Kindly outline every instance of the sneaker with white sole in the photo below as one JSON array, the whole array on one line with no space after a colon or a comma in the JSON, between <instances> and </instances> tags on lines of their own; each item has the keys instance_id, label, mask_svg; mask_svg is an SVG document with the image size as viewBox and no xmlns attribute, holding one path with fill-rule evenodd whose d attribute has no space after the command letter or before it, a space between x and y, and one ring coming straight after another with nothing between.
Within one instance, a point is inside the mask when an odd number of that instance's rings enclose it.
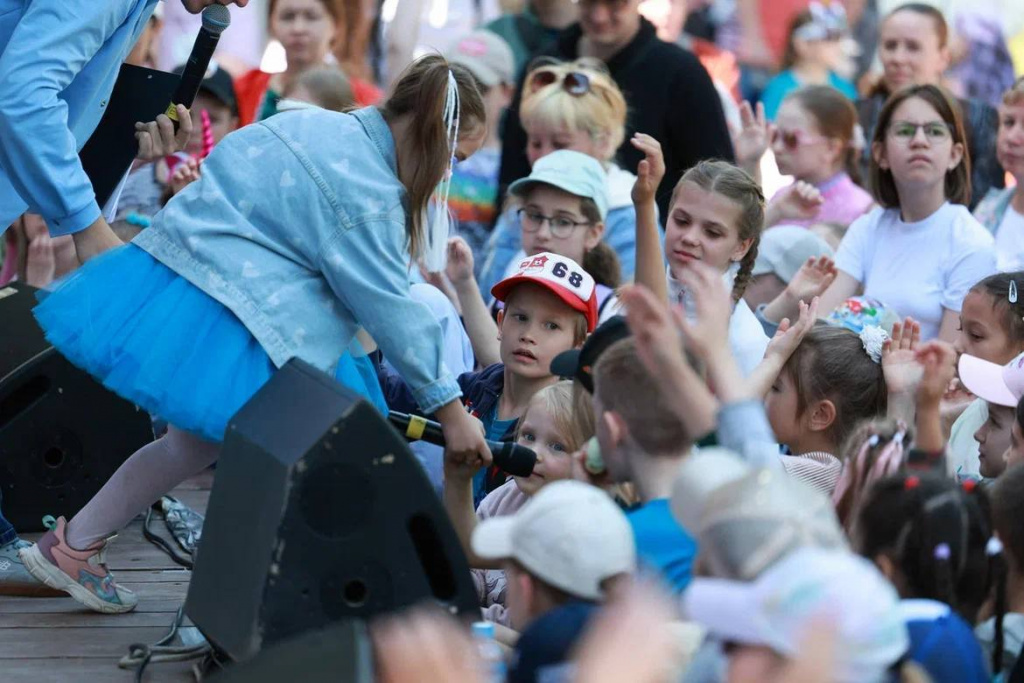
<instances>
[{"instance_id":1,"label":"sneaker with white sole","mask_svg":"<svg viewBox=\"0 0 1024 683\"><path fill-rule=\"evenodd\" d=\"M124 613L136 608L138 597L131 591L117 584L105 563L105 550L110 539L96 543L84 550L74 550L66 541L66 520L62 517L56 520L56 526L41 538L38 543L22 550L20 556L27 570L35 577L50 587L63 591L82 604L95 611L105 613Z\"/></svg>"},{"instance_id":2,"label":"sneaker with white sole","mask_svg":"<svg viewBox=\"0 0 1024 683\"><path fill-rule=\"evenodd\" d=\"M12 541L0 546L0 596L41 597L58 597L65 596L64 592L51 588L37 579L28 572L20 558L19 552L32 544L16 538Z\"/></svg>"}]
</instances>

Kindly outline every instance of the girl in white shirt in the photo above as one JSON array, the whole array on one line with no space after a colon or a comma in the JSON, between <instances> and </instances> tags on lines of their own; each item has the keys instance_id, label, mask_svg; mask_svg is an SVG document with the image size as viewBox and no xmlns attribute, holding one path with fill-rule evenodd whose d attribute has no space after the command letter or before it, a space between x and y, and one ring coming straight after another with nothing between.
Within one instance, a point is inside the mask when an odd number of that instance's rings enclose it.
<instances>
[{"instance_id":1,"label":"girl in white shirt","mask_svg":"<svg viewBox=\"0 0 1024 683\"><path fill-rule=\"evenodd\" d=\"M964 206L970 199L970 163L959 109L946 91L935 85L912 86L892 96L881 112L872 144L871 180L880 207L853 223L840 245L836 258L839 275L823 296L820 311L825 315L850 297L860 293L883 302L903 316L911 316L921 324L922 339L938 338L951 343L956 339L962 300L971 286L996 270L992 236L975 220Z\"/></svg>"}]
</instances>

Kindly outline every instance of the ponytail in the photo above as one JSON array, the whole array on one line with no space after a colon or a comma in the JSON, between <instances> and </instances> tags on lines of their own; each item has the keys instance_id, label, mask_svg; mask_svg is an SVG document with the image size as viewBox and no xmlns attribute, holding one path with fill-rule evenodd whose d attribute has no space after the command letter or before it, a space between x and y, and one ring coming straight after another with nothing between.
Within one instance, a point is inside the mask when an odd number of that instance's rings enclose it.
<instances>
[{"instance_id":1,"label":"ponytail","mask_svg":"<svg viewBox=\"0 0 1024 683\"><path fill-rule=\"evenodd\" d=\"M457 65L451 65L440 55L428 55L416 61L406 69L381 109L382 116L390 124L403 117L408 117L408 132L406 139L395 142L406 147L416 164L406 187L409 197L408 246L413 259L420 257L425 249L427 226L427 211L432 196L443 179L455 150L449 146L449 131L445 121L445 110L450 77L454 76L458 94L460 127L464 131L471 131L487 123L482 99L473 77L467 69Z\"/></svg>"}]
</instances>

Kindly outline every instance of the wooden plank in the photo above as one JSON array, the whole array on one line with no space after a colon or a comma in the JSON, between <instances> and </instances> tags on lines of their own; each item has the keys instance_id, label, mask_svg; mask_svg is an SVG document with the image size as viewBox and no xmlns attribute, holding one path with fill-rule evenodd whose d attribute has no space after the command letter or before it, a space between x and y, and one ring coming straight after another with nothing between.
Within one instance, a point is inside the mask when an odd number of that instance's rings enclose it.
<instances>
[{"instance_id":1,"label":"wooden plank","mask_svg":"<svg viewBox=\"0 0 1024 683\"><path fill-rule=\"evenodd\" d=\"M48 630L44 637L37 629L9 629L4 632L4 637L0 642L0 660L22 659L58 656L64 658L68 657L85 658L120 658L127 654L129 646L135 643L155 643L166 636L168 629L161 627L143 627L132 630L100 628L92 629L53 627ZM184 630L195 630L193 626Z\"/></svg>"},{"instance_id":2,"label":"wooden plank","mask_svg":"<svg viewBox=\"0 0 1024 683\"><path fill-rule=\"evenodd\" d=\"M78 611L76 612L42 613L0 613L0 629L16 628L43 629L54 627L83 628L118 628L131 629L143 627L170 628L175 616L174 612L160 612L147 613L133 612L126 615L110 615ZM182 625L191 626L191 621L186 617ZM0 633L0 641L5 636Z\"/></svg>"},{"instance_id":3,"label":"wooden plank","mask_svg":"<svg viewBox=\"0 0 1024 683\"><path fill-rule=\"evenodd\" d=\"M187 581L179 582L151 583L132 584L126 582L125 586L136 592L139 597L139 603L135 611L140 613L165 612L175 612L184 601L187 590ZM4 597L0 599L0 614L61 613L90 612L69 597L49 598L25 598Z\"/></svg>"},{"instance_id":4,"label":"wooden plank","mask_svg":"<svg viewBox=\"0 0 1024 683\"><path fill-rule=\"evenodd\" d=\"M41 658L29 658L3 661L3 683L55 683L59 682L78 683L129 683L134 680L133 672L117 668L117 659L92 659L70 658L63 659ZM149 666L144 677L147 683L194 683L195 679L191 672L191 662L174 662Z\"/></svg>"}]
</instances>

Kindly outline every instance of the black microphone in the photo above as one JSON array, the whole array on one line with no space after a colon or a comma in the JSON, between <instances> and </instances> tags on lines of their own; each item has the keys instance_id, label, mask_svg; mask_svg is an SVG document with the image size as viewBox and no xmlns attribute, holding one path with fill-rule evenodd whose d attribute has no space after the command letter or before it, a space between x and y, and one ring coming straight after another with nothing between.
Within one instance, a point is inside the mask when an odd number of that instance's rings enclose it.
<instances>
[{"instance_id":1,"label":"black microphone","mask_svg":"<svg viewBox=\"0 0 1024 683\"><path fill-rule=\"evenodd\" d=\"M494 464L504 471L512 475L526 477L531 476L537 458L536 453L530 449L510 442L496 442L487 440L487 444L492 454ZM417 416L391 411L388 416L389 421L410 441L422 440L429 443L443 447L447 444L440 423Z\"/></svg>"},{"instance_id":2,"label":"black microphone","mask_svg":"<svg viewBox=\"0 0 1024 683\"><path fill-rule=\"evenodd\" d=\"M222 32L230 25L230 13L226 6L215 3L202 11L202 25L188 60L184 66L179 84L165 113L173 121L175 132L179 125L176 105L181 104L187 108L191 108L206 73Z\"/></svg>"}]
</instances>

